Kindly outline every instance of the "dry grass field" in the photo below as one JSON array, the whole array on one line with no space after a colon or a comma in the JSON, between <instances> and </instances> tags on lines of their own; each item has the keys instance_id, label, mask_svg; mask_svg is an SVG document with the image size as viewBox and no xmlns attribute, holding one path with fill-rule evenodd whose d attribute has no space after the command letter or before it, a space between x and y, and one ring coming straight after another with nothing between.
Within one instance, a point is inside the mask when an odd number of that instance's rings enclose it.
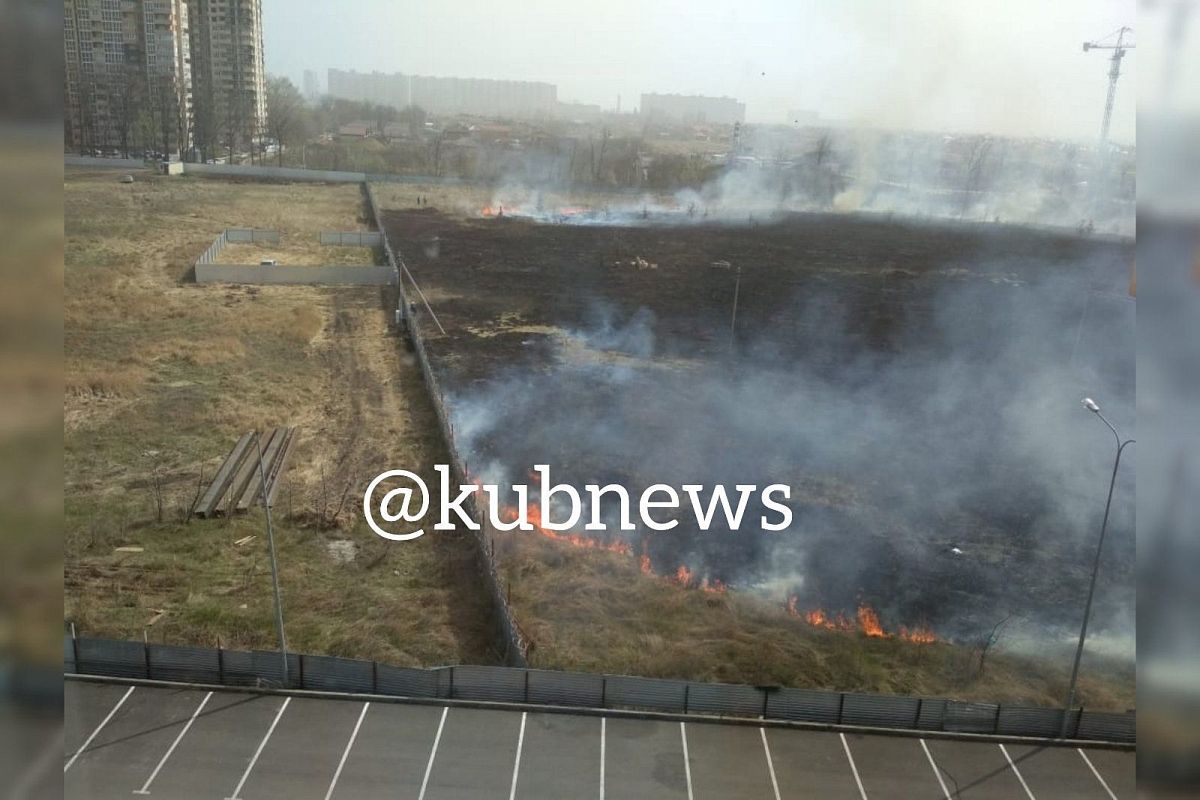
<instances>
[{"instance_id":1,"label":"dry grass field","mask_svg":"<svg viewBox=\"0 0 1200 800\"><path fill-rule=\"evenodd\" d=\"M212 520L189 519L188 508L242 431L282 425L298 426L300 439L276 502L275 517L289 647L298 651L373 658L404 665L494 661L487 597L476 589L474 544L458 535L430 537L402 546L386 546L358 520L356 494L370 477L388 467L425 468L444 457L419 370L387 330L387 315L379 289L199 286L186 280L192 262L223 227L277 228L287 242L308 244L314 257L330 250L316 243L319 230L364 228L364 212L359 187L242 183L138 174L134 184L119 184L116 173L68 170L65 179L65 615L83 634L245 648L274 646L269 566L262 512Z\"/></svg>"}]
</instances>

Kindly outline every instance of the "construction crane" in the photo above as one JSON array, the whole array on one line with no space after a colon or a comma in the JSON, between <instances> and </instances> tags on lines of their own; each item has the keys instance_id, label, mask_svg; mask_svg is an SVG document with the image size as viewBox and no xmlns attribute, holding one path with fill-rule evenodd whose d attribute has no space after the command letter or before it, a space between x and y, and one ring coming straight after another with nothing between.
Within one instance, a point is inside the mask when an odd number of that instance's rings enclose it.
<instances>
[{"instance_id":1,"label":"construction crane","mask_svg":"<svg viewBox=\"0 0 1200 800\"><path fill-rule=\"evenodd\" d=\"M1113 51L1110 61L1109 84L1100 137L1101 144L1107 142L1115 98L1117 82L1120 75L1121 62L1127 51L1135 48L1135 43L1125 41L1126 34L1133 34L1133 29L1128 27L1122 27L1114 32L1117 38L1115 42L1107 42L1113 34L1094 42L1083 42L1083 51L1087 52L1094 49L1109 50Z\"/></svg>"}]
</instances>

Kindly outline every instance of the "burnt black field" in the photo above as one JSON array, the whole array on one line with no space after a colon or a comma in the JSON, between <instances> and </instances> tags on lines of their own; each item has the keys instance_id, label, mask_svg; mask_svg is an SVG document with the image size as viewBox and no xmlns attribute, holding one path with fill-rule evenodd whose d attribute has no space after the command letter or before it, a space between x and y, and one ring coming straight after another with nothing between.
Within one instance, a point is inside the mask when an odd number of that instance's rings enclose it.
<instances>
[{"instance_id":1,"label":"burnt black field","mask_svg":"<svg viewBox=\"0 0 1200 800\"><path fill-rule=\"evenodd\" d=\"M430 356L449 400L458 447L477 476L521 483L534 463L548 463L556 479L576 485L619 482L635 494L650 483L785 483L792 487L793 526L781 532L678 529L626 534L636 551L645 546L658 572L680 564L743 590L835 611L871 604L889 625L927 623L948 638L972 638L1008 615L1053 638L1077 627L1112 461L1112 434L1078 402L1093 395L1113 422L1133 436L1133 301L1128 292L1133 243L996 225L914 224L844 215L792 215L757 225L553 225L508 218L465 220L426 211L389 213L388 231L448 333L424 326ZM1133 459L1122 467L1098 593L1094 631L1128 639L1133 626ZM731 331L733 297L740 267L736 327Z\"/></svg>"}]
</instances>

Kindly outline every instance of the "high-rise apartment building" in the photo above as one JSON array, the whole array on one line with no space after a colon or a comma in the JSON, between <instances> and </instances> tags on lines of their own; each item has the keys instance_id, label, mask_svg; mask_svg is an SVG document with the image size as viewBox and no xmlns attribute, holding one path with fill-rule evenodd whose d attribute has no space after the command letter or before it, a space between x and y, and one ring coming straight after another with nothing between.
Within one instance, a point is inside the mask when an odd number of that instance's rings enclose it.
<instances>
[{"instance_id":1,"label":"high-rise apartment building","mask_svg":"<svg viewBox=\"0 0 1200 800\"><path fill-rule=\"evenodd\" d=\"M266 77L263 57L261 0L64 0L65 107L64 130L67 147L80 151L105 150L129 151L147 149L190 157L195 146L207 158L228 151L243 153L266 132Z\"/></svg>"},{"instance_id":2,"label":"high-rise apartment building","mask_svg":"<svg viewBox=\"0 0 1200 800\"><path fill-rule=\"evenodd\" d=\"M314 71L305 69L303 73L303 90L305 98L311 102L317 100L320 95L320 87L318 74Z\"/></svg>"},{"instance_id":3,"label":"high-rise apartment building","mask_svg":"<svg viewBox=\"0 0 1200 800\"><path fill-rule=\"evenodd\" d=\"M687 124L726 124L743 123L745 119L745 105L732 98L649 93L641 95L641 115L649 120Z\"/></svg>"},{"instance_id":4,"label":"high-rise apartment building","mask_svg":"<svg viewBox=\"0 0 1200 800\"><path fill-rule=\"evenodd\" d=\"M191 25L190 48L195 88L196 143L206 158L225 150L231 153L242 152L264 135L266 128L266 77L263 48L261 0L187 0Z\"/></svg>"},{"instance_id":5,"label":"high-rise apartment building","mask_svg":"<svg viewBox=\"0 0 1200 800\"><path fill-rule=\"evenodd\" d=\"M555 85L541 82L408 75L400 73L388 74L376 72L366 73L329 69L327 91L331 96L390 105L399 109L413 105L435 113L461 113L497 116L538 117L554 114L557 104L557 89Z\"/></svg>"},{"instance_id":6,"label":"high-rise apartment building","mask_svg":"<svg viewBox=\"0 0 1200 800\"><path fill-rule=\"evenodd\" d=\"M192 113L192 73L190 61L188 8L185 0L64 0L65 107L64 130L67 145L79 150L116 149L126 152L139 145L166 153L187 151L191 143Z\"/></svg>"}]
</instances>

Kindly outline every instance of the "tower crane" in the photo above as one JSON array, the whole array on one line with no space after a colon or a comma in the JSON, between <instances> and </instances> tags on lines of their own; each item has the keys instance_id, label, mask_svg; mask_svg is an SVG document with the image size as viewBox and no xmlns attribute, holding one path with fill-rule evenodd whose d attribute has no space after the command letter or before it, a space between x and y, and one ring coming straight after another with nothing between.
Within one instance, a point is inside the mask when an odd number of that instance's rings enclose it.
<instances>
[{"instance_id":1,"label":"tower crane","mask_svg":"<svg viewBox=\"0 0 1200 800\"><path fill-rule=\"evenodd\" d=\"M1132 42L1126 40L1126 35L1134 33L1131 27L1121 27L1115 32L1117 39L1113 42L1106 42L1111 38L1112 34L1101 40L1083 43L1083 51L1087 52L1094 49L1109 50L1113 51L1110 58L1109 83L1100 137L1101 144L1105 143L1108 137L1115 97L1117 82L1120 75L1121 62L1125 55L1127 50L1134 49L1136 45Z\"/></svg>"}]
</instances>

